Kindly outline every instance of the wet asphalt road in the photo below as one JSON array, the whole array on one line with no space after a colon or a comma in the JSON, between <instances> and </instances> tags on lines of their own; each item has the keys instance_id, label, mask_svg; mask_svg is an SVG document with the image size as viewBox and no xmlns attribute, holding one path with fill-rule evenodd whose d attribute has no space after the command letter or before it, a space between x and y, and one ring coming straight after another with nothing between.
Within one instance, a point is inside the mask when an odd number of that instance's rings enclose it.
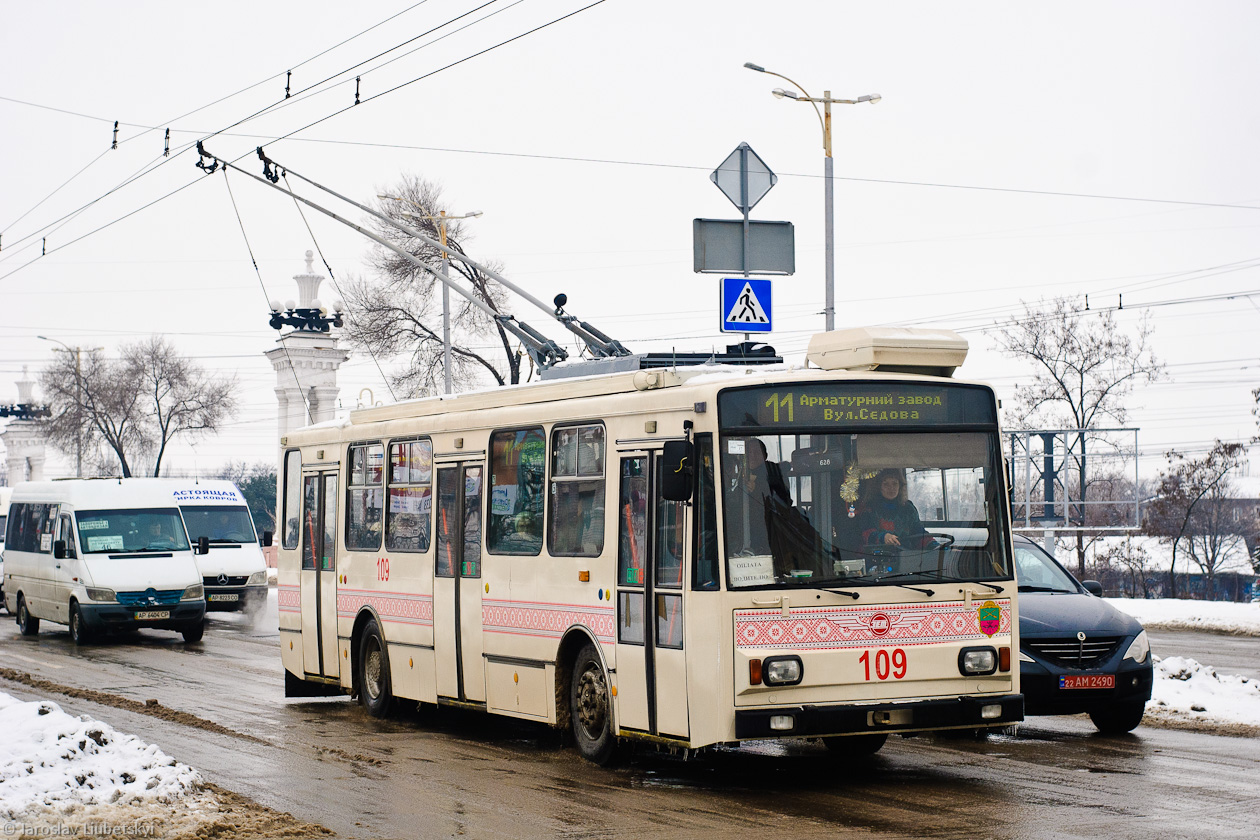
<instances>
[{"instance_id":1,"label":"wet asphalt road","mask_svg":"<svg viewBox=\"0 0 1260 840\"><path fill-rule=\"evenodd\" d=\"M1219 674L1235 674L1260 680L1260 638L1245 636L1232 636L1183 631L1148 630L1152 651L1161 658L1176 656L1190 658L1215 668Z\"/></svg>"},{"instance_id":2,"label":"wet asphalt road","mask_svg":"<svg viewBox=\"0 0 1260 840\"><path fill-rule=\"evenodd\" d=\"M815 742L753 744L688 760L641 753L611 771L584 763L549 730L530 724L451 710L400 711L387 721L374 720L346 700L284 700L274 602L257 628L241 617L214 615L202 644L185 646L177 634L151 630L77 650L64 628L46 624L38 637L22 639L7 614L0 616L0 665L55 682L114 694L195 714L267 743L206 731L98 703L51 695L67 711L91 715L148 740L223 786L352 838L520 837L525 838L713 838L773 834L789 837L1088 838L1253 837L1260 806L1260 741L1141 727L1130 737L1101 737L1086 718L1031 718L1018 732L981 741L938 737L893 738L875 758L847 766ZM29 700L39 695L21 684L0 680L0 690ZM1201 662L1212 662L1211 639L1194 641Z\"/></svg>"}]
</instances>

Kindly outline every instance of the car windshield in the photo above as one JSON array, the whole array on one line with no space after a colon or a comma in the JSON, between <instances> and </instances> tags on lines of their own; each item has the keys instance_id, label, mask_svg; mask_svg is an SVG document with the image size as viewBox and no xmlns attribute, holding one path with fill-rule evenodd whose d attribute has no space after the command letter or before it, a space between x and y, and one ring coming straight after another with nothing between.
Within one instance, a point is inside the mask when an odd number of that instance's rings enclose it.
<instances>
[{"instance_id":1,"label":"car windshield","mask_svg":"<svg viewBox=\"0 0 1260 840\"><path fill-rule=\"evenodd\" d=\"M158 508L80 511L76 516L82 553L91 554L126 552L131 553L152 552L186 551L189 547L183 521L177 508Z\"/></svg>"},{"instance_id":2,"label":"car windshield","mask_svg":"<svg viewBox=\"0 0 1260 840\"><path fill-rule=\"evenodd\" d=\"M1014 553L1020 592L1055 592L1078 593L1079 589L1074 579L1044 552L1038 545L1020 540L1015 542Z\"/></svg>"},{"instance_id":3,"label":"car windshield","mask_svg":"<svg viewBox=\"0 0 1260 840\"><path fill-rule=\"evenodd\" d=\"M728 578L730 587L903 585L948 580L998 580L1011 577L1011 566L1004 547L1001 495L994 436L984 432L879 432L866 434L770 434L722 437L721 476Z\"/></svg>"},{"instance_id":4,"label":"car windshield","mask_svg":"<svg viewBox=\"0 0 1260 840\"><path fill-rule=\"evenodd\" d=\"M190 538L195 541L204 536L208 538L210 543L227 544L242 544L257 541L248 507L242 506L209 505L205 506L182 505L181 508Z\"/></svg>"}]
</instances>

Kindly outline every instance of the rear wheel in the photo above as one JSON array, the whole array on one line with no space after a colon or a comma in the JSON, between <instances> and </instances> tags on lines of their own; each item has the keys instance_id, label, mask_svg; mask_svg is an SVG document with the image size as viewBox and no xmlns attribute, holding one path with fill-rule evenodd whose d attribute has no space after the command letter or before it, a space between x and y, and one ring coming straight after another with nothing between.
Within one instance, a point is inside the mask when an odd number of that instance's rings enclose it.
<instances>
[{"instance_id":1,"label":"rear wheel","mask_svg":"<svg viewBox=\"0 0 1260 840\"><path fill-rule=\"evenodd\" d=\"M199 620L194 623L188 625L180 631L185 643L195 643L201 641L203 637L205 628L205 624L204 620Z\"/></svg>"},{"instance_id":2,"label":"rear wheel","mask_svg":"<svg viewBox=\"0 0 1260 840\"><path fill-rule=\"evenodd\" d=\"M76 602L71 602L70 609L69 628L72 639L76 645L85 645L91 641L91 633L85 626L80 605Z\"/></svg>"},{"instance_id":3,"label":"rear wheel","mask_svg":"<svg viewBox=\"0 0 1260 840\"><path fill-rule=\"evenodd\" d=\"M824 744L831 752L848 757L860 757L873 755L879 751L887 740L887 734L880 733L860 735L826 737L822 739Z\"/></svg>"},{"instance_id":4,"label":"rear wheel","mask_svg":"<svg viewBox=\"0 0 1260 840\"><path fill-rule=\"evenodd\" d=\"M361 704L372 717L385 717L393 700L388 658L385 643L375 620L370 620L364 628L359 647L359 655L357 659L359 695Z\"/></svg>"},{"instance_id":5,"label":"rear wheel","mask_svg":"<svg viewBox=\"0 0 1260 840\"><path fill-rule=\"evenodd\" d=\"M23 595L19 594L17 601L17 610L16 621L22 636L35 636L39 631L40 619L30 615Z\"/></svg>"},{"instance_id":6,"label":"rear wheel","mask_svg":"<svg viewBox=\"0 0 1260 840\"><path fill-rule=\"evenodd\" d=\"M1130 732L1140 724L1144 714L1145 702L1130 702L1101 708L1090 712L1089 716L1099 731L1105 734L1122 734Z\"/></svg>"},{"instance_id":7,"label":"rear wheel","mask_svg":"<svg viewBox=\"0 0 1260 840\"><path fill-rule=\"evenodd\" d=\"M570 717L577 747L584 758L598 765L606 765L612 761L615 754L616 740L611 731L611 707L608 681L596 648L589 643L580 650L574 665L570 690Z\"/></svg>"}]
</instances>

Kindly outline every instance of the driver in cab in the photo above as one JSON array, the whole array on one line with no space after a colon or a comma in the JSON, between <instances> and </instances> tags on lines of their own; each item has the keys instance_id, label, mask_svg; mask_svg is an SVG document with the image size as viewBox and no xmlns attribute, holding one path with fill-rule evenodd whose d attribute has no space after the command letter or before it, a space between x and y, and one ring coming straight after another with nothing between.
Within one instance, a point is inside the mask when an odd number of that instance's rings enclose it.
<instances>
[{"instance_id":1,"label":"driver in cab","mask_svg":"<svg viewBox=\"0 0 1260 840\"><path fill-rule=\"evenodd\" d=\"M903 471L898 469L883 469L868 484L865 500L859 513L859 520L863 542L871 546L921 547L928 538L916 507L908 498L906 481Z\"/></svg>"}]
</instances>

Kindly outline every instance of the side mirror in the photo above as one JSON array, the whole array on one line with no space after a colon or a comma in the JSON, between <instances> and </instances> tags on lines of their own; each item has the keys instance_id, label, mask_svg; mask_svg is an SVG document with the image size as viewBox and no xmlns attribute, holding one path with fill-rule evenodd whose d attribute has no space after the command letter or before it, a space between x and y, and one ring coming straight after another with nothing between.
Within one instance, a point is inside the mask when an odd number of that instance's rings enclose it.
<instances>
[{"instance_id":1,"label":"side mirror","mask_svg":"<svg viewBox=\"0 0 1260 840\"><path fill-rule=\"evenodd\" d=\"M1098 597L1103 597L1104 590L1102 585L1099 581L1093 580L1082 581L1082 586L1091 594Z\"/></svg>"},{"instance_id":2,"label":"side mirror","mask_svg":"<svg viewBox=\"0 0 1260 840\"><path fill-rule=\"evenodd\" d=\"M195 553L199 555L206 555L209 551L209 538L205 536L202 536L197 539Z\"/></svg>"},{"instance_id":3,"label":"side mirror","mask_svg":"<svg viewBox=\"0 0 1260 840\"><path fill-rule=\"evenodd\" d=\"M65 540L56 540L53 544L53 554L54 558L59 560L66 559L67 555L67 545Z\"/></svg>"},{"instance_id":4,"label":"side mirror","mask_svg":"<svg viewBox=\"0 0 1260 840\"><path fill-rule=\"evenodd\" d=\"M693 443L689 441L667 441L664 446L661 468L660 485L663 498L669 501L689 501L692 495L695 471L695 452Z\"/></svg>"},{"instance_id":5,"label":"side mirror","mask_svg":"<svg viewBox=\"0 0 1260 840\"><path fill-rule=\"evenodd\" d=\"M270 531L264 531L262 535L262 543L261 543L263 547L270 547L273 543L273 533Z\"/></svg>"}]
</instances>

